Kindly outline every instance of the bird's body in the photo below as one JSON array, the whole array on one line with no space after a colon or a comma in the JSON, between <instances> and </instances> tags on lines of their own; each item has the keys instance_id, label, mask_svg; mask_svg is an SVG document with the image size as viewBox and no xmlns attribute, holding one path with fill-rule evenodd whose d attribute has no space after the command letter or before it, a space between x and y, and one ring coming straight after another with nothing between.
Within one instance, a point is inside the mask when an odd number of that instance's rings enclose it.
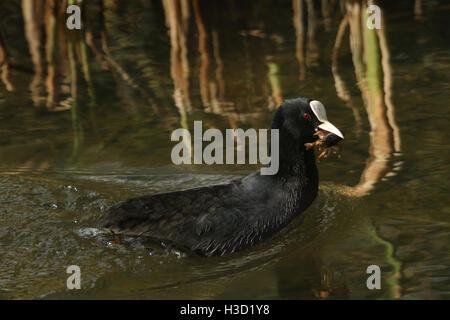
<instances>
[{"instance_id":1,"label":"bird's body","mask_svg":"<svg viewBox=\"0 0 450 320\"><path fill-rule=\"evenodd\" d=\"M278 110L273 120L272 127L280 130L279 151L279 171L274 175L261 175L259 171L229 183L174 192L144 196L127 200L113 206L100 218L99 225L118 233L147 236L154 239L170 242L176 246L194 251L206 256L230 253L249 246L271 235L282 228L311 204L318 192L318 174L313 151L304 147L304 142L313 141L313 131L299 130L292 126L297 119L291 123L289 119L294 108L290 104L298 103L307 104L307 99L287 100L283 111Z\"/></svg>"},{"instance_id":2,"label":"bird's body","mask_svg":"<svg viewBox=\"0 0 450 320\"><path fill-rule=\"evenodd\" d=\"M318 187L318 174L313 160L312 166L298 167L295 173L288 177L265 176L255 173L227 184L204 187L174 192L144 196L127 200L110 208L109 213L99 223L104 227L110 228L113 232L148 236L155 239L169 241L174 244L207 255L231 253L265 238L280 229L299 213L309 206L316 196Z\"/></svg>"}]
</instances>

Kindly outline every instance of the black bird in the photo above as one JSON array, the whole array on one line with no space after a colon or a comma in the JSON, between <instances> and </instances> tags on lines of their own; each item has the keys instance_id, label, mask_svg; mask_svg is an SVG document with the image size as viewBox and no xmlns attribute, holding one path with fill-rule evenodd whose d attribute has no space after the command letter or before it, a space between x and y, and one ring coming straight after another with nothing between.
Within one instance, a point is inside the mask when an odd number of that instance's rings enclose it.
<instances>
[{"instance_id":1,"label":"black bird","mask_svg":"<svg viewBox=\"0 0 450 320\"><path fill-rule=\"evenodd\" d=\"M319 101L306 98L299 98L285 101L276 111L270 129L279 129L279 171L273 175L261 175L259 171L226 184L197 188L181 191L143 196L127 200L112 206L99 220L99 227L107 228L116 233L147 236L156 240L168 242L179 248L186 248L206 256L227 254L250 246L275 233L285 226L294 218L310 206L318 193L318 173L313 149L307 149L304 144L316 140L315 132L322 130L330 132L334 135L333 144L343 139L342 133L327 120L325 108Z\"/></svg>"}]
</instances>

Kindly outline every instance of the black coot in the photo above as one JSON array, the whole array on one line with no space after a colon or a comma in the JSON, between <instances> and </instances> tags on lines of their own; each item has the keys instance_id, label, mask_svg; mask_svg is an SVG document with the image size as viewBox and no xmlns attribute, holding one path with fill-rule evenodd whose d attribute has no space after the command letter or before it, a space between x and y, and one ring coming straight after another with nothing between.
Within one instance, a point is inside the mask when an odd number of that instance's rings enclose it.
<instances>
[{"instance_id":1,"label":"black coot","mask_svg":"<svg viewBox=\"0 0 450 320\"><path fill-rule=\"evenodd\" d=\"M324 106L319 101L305 98L286 100L276 111L271 125L271 129L279 129L279 172L274 175L261 175L259 171L226 184L198 188L175 192L143 196L127 200L112 206L99 220L99 227L107 228L116 233L147 236L157 240L167 241L180 248L187 248L206 256L230 253L252 245L273 234L285 226L295 217L311 205L318 192L318 173L315 161L314 150L307 150L303 144L318 139L314 134L318 129L334 133L333 144L344 138L342 133L327 120Z\"/></svg>"}]
</instances>

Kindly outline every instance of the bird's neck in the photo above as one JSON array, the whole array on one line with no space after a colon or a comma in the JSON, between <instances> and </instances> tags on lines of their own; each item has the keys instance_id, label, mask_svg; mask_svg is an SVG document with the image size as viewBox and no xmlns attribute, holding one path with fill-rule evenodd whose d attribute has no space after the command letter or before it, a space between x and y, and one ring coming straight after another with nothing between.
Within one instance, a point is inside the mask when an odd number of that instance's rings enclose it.
<instances>
[{"instance_id":1,"label":"bird's neck","mask_svg":"<svg viewBox=\"0 0 450 320\"><path fill-rule=\"evenodd\" d=\"M279 157L279 169L276 175L278 180L288 180L292 178L303 180L304 179L312 179L318 175L315 159L314 150L308 150L303 146L285 144L280 146Z\"/></svg>"},{"instance_id":2,"label":"bird's neck","mask_svg":"<svg viewBox=\"0 0 450 320\"><path fill-rule=\"evenodd\" d=\"M291 204L291 208L286 208L286 214L290 215L291 214L295 215L297 211L302 211L308 207L316 197L318 190L318 172L315 161L314 151L296 147L289 152L279 152L284 155L280 159L280 166L276 178L286 191L286 196L290 198L286 200Z\"/></svg>"}]
</instances>

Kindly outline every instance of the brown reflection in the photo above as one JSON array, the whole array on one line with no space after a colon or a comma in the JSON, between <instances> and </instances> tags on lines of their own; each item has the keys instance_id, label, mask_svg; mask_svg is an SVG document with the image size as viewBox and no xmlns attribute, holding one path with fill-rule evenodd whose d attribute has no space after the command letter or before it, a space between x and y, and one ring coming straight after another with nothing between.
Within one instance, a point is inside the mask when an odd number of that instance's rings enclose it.
<instances>
[{"instance_id":1,"label":"brown reflection","mask_svg":"<svg viewBox=\"0 0 450 320\"><path fill-rule=\"evenodd\" d=\"M70 81L71 103L69 106L71 110L72 120L72 125L74 133L74 140L72 157L72 161L76 160L76 158L79 154L83 139L83 128L80 119L78 98L77 63L75 59L75 47L76 43L75 34L72 34L69 40L67 45L68 57L70 68Z\"/></svg>"},{"instance_id":2,"label":"brown reflection","mask_svg":"<svg viewBox=\"0 0 450 320\"><path fill-rule=\"evenodd\" d=\"M133 78L110 52L104 14L104 0L97 0L87 3L94 14L89 16L92 20L70 41L65 23L67 1L45 0L22 0L22 11L24 19L24 29L34 69L34 75L30 85L33 102L37 107L44 100L49 111L71 110L75 98L72 89L76 84L72 81L84 81L87 86L92 107L96 105L96 100L88 49L92 52L100 66L111 71L116 81L117 94L122 100L128 113L137 114L136 107L126 89L126 85L137 90L157 112L155 95ZM401 150L399 130L395 122L392 98L392 74L384 30L368 30L365 26L365 12L358 1L341 1L340 5L344 10L344 16L338 28L332 55L331 68L334 78L337 94L353 112L357 138L363 130L361 112L339 73L338 54L348 29L352 57L355 73L371 127L369 158L360 182L353 190L354 195L362 196L369 193L375 184L391 173L389 161L393 155ZM236 127L240 120L252 117L246 108L226 101L226 66L222 58L220 36L216 22L208 22L209 15L206 14L207 2L180 0L162 0L170 41L170 67L174 88L173 98L185 126L187 114L192 111L190 92L190 66L194 64L188 57L189 39L198 31L199 79L200 96L205 111L228 116L231 127ZM311 0L292 0L293 20L296 37L296 54L300 69L300 80L305 78L306 68L316 65L319 55L317 40L317 29L323 20L330 19L332 11L337 8L336 1L324 0L320 2L320 16L318 3ZM280 77L281 63L277 62L277 50L267 50L248 59L254 70L249 71L256 80L250 85L253 92L249 95L268 97L270 110L280 105L284 97ZM242 30L235 32L265 40L253 41L267 45L270 39L272 44L278 41L277 36L264 31L264 22L255 29ZM2 61L2 80L9 91L13 88L9 78L9 66L6 46L0 34L0 54ZM67 45L71 42L75 67L81 69L83 77L79 79L73 76ZM42 89L44 76L47 95L43 98ZM420 1L416 1L417 9L421 6Z\"/></svg>"},{"instance_id":3,"label":"brown reflection","mask_svg":"<svg viewBox=\"0 0 450 320\"><path fill-rule=\"evenodd\" d=\"M338 97L345 101L347 106L352 110L355 121L355 135L357 138L361 135L362 129L362 120L359 108L358 107L352 98L343 79L342 78L339 73L338 66L338 57L339 49L342 43L348 23L348 16L346 14L339 25L333 50L332 55L332 61L331 68L335 84L335 86Z\"/></svg>"},{"instance_id":4,"label":"brown reflection","mask_svg":"<svg viewBox=\"0 0 450 320\"><path fill-rule=\"evenodd\" d=\"M224 66L223 61L221 57L220 50L220 44L218 32L214 29L212 32L212 38L214 58L216 67L215 75L216 83L212 83L211 89L212 93L212 109L214 113L218 113L223 112L222 107L225 103L225 89L224 70Z\"/></svg>"},{"instance_id":5,"label":"brown reflection","mask_svg":"<svg viewBox=\"0 0 450 320\"><path fill-rule=\"evenodd\" d=\"M367 28L365 22L367 18L365 5L358 2L345 1L346 12L338 30L332 57L332 68L337 94L353 111L357 123L360 122L359 112L338 72L338 52L346 27L349 26L350 46L355 74L368 117L370 128L370 143L369 152L370 156L362 173L358 184L350 189L350 195L359 197L369 194L377 183L386 177L395 174L391 169L392 156L397 155L401 150L400 133L394 117L394 106L392 100L392 69L390 63L390 56L385 36L385 26L382 22L382 28L378 30ZM372 238L386 248L386 260L393 268L393 275L388 277L386 281L389 285L388 291L391 298L401 298L401 288L398 280L401 276L401 263L395 258L393 245L379 236L373 226L370 232ZM399 170L402 163L395 163L395 170Z\"/></svg>"},{"instance_id":6,"label":"brown reflection","mask_svg":"<svg viewBox=\"0 0 450 320\"><path fill-rule=\"evenodd\" d=\"M374 185L387 175L391 169L389 161L394 152L400 152L400 137L398 128L395 123L394 114L394 107L392 101L392 73L389 61L389 54L384 35L384 23L381 30L370 29L366 27L366 7L356 3L346 3L348 23L350 27L350 47L358 85L361 92L371 128L370 135L370 146L369 151L370 157L362 174L360 181L353 189L353 195L360 196L367 194L373 189Z\"/></svg>"},{"instance_id":7,"label":"brown reflection","mask_svg":"<svg viewBox=\"0 0 450 320\"><path fill-rule=\"evenodd\" d=\"M199 35L198 36L198 50L200 54L201 60L200 73L199 78L202 103L206 108L210 107L209 92L209 74L210 59L208 50L207 41L208 35L203 21L198 0L194 0L193 3L195 18L195 20Z\"/></svg>"},{"instance_id":8,"label":"brown reflection","mask_svg":"<svg viewBox=\"0 0 450 320\"><path fill-rule=\"evenodd\" d=\"M26 38L31 56L31 60L33 64L34 72L33 78L30 84L31 97L35 107L40 107L43 94L43 59L41 53L41 42L42 36L41 27L43 22L44 4L44 0L22 0L22 12L24 23L25 38Z\"/></svg>"},{"instance_id":9,"label":"brown reflection","mask_svg":"<svg viewBox=\"0 0 450 320\"><path fill-rule=\"evenodd\" d=\"M336 3L336 0L321 0L321 10L323 21L325 28L325 30L329 32L330 31L332 30L332 13Z\"/></svg>"},{"instance_id":10,"label":"brown reflection","mask_svg":"<svg viewBox=\"0 0 450 320\"><path fill-rule=\"evenodd\" d=\"M67 52L67 29L65 23L66 15L67 1L43 0L32 1L30 0L22 0L22 10L24 25L25 37L27 41L33 65L34 73L33 78L30 84L30 88L33 104L37 107L41 107L41 102L45 100L46 108L50 111L61 111L70 109L72 98L70 95L71 79L71 75ZM43 46L45 50L45 63L40 50ZM44 28L45 36L45 44L43 44L42 28ZM45 84L47 96L43 98ZM46 69L44 72L44 65L46 65Z\"/></svg>"},{"instance_id":11,"label":"brown reflection","mask_svg":"<svg viewBox=\"0 0 450 320\"><path fill-rule=\"evenodd\" d=\"M69 110L72 106L71 84L72 75L68 53L69 42L73 41L74 59L78 61L77 68L81 69L82 74L87 87L89 98L89 106L93 107L97 104L95 91L92 76L89 47L94 55L98 64L104 69L110 70L116 80L119 97L124 95L122 80L129 86L139 91L154 111L159 111L153 93L139 85L111 54L109 50L105 21L103 14L105 9L103 0L97 0L87 3L78 2L84 13L88 12L87 17L83 14L82 30L68 30L66 26L67 15L66 10L69 1L43 0L22 0L22 10L24 25L25 37L27 41L33 65L34 73L30 86L32 99L35 106L40 107L42 100L46 101L46 108L50 111L58 111ZM135 107L128 97L124 97L123 101L129 113L136 113ZM47 96L43 98L44 77ZM45 62L41 52L42 46L45 51ZM69 39L69 34L75 34L75 39ZM44 37L46 44L41 44ZM44 28L45 37L41 33ZM98 39L99 44L95 44Z\"/></svg>"},{"instance_id":12,"label":"brown reflection","mask_svg":"<svg viewBox=\"0 0 450 320\"><path fill-rule=\"evenodd\" d=\"M385 35L385 28L376 31L378 36L381 55L382 68L384 77L383 76L384 88L384 100L387 111L386 113L389 124L393 131L394 149L396 153L401 152L401 143L400 130L396 123L395 118L395 110L392 99L393 94L393 90L392 86L393 82L392 69L390 62L390 54Z\"/></svg>"},{"instance_id":13,"label":"brown reflection","mask_svg":"<svg viewBox=\"0 0 450 320\"><path fill-rule=\"evenodd\" d=\"M33 65L34 73L30 86L31 95L33 103L36 107L41 107L41 103L45 101L46 108L50 111L58 111L70 109L70 105L67 100L70 93L70 73L67 58L67 48L66 44L67 40L65 29L65 9L67 5L67 1L42 0L33 1L29 0L22 0L22 12L23 16L25 37L27 41ZM44 63L41 51L42 46L45 50L45 57L46 63ZM43 45L42 27L44 27L45 35L45 45ZM47 93L47 98L43 97L44 93L44 85ZM44 65L46 64L46 73L44 76Z\"/></svg>"},{"instance_id":14,"label":"brown reflection","mask_svg":"<svg viewBox=\"0 0 450 320\"><path fill-rule=\"evenodd\" d=\"M389 50L385 36L386 28L383 22L381 30L371 30L366 27L366 8L361 1L345 1L340 2L343 16L336 32L336 37L331 58L331 68L338 97L343 100L352 111L355 121L355 137L361 135L363 126L362 111L358 108L357 97L353 97L344 80L339 73L339 51L346 39L347 30L349 35L350 51L357 83L364 105L370 127L370 138L369 157L357 185L346 190L345 194L356 197L360 197L370 194L374 188L375 184L392 175L401 168L401 162L392 163L393 158L401 153L401 144L400 133L394 117L395 107L392 99L393 93L393 78ZM286 293L291 298L315 298L320 299L349 298L348 283L333 272L323 268L329 263L322 261L308 261L304 264L301 258L303 248L300 254L292 254L292 262L288 259L277 267L277 275L280 294ZM400 298L402 294L402 288L400 283L402 262L397 259L394 245L379 235L374 224L366 221L368 228L368 234L371 239L385 248L384 259L392 268L392 273L385 277L383 281L387 284L386 293L387 298ZM304 16L304 4L302 0L293 0L294 16L294 25L296 32L297 59L300 65L300 79L304 79L305 69L310 66L303 50L305 30L302 20ZM303 268L296 275L292 275L286 270L292 270L293 266L299 265L299 260ZM315 17L308 15L308 21L314 21ZM313 11L311 3L307 7L307 11ZM337 189L333 187L333 191L340 193ZM286 268L283 264L292 264Z\"/></svg>"},{"instance_id":15,"label":"brown reflection","mask_svg":"<svg viewBox=\"0 0 450 320\"><path fill-rule=\"evenodd\" d=\"M420 0L415 0L414 7L414 18L417 20L421 20L422 18L422 1Z\"/></svg>"},{"instance_id":16,"label":"brown reflection","mask_svg":"<svg viewBox=\"0 0 450 320\"><path fill-rule=\"evenodd\" d=\"M182 123L186 122L186 117L192 110L190 93L192 80L190 68L198 62L198 86L203 111L227 117L231 128L236 128L239 121L253 121L255 117L255 110L250 110L251 106L247 95L242 104L227 100L226 94L227 84L232 87L229 76L235 70L226 70L226 66L222 57L224 47L221 42L221 35L218 30L223 27L219 22L218 13L224 7L220 5L195 0L191 2L178 0L174 1L162 0L166 23L170 40L170 69L174 87L174 98L175 104L182 119ZM250 46L257 46L266 52L248 57L247 69L250 74L249 79L255 80L244 83L250 87L241 89L254 92L252 100L264 101L265 97L269 100L268 109L273 109L282 103L283 97L279 74L279 67L274 50L266 50L275 47L284 40L277 34L264 31L264 22L255 29L237 29L235 33L244 37L242 50L250 51ZM197 47L197 59L190 60L191 48L194 43ZM230 9L230 16L233 16L233 9ZM189 28L192 24L196 28Z\"/></svg>"},{"instance_id":17,"label":"brown reflection","mask_svg":"<svg viewBox=\"0 0 450 320\"><path fill-rule=\"evenodd\" d=\"M296 34L296 55L300 68L300 80L305 80L305 75L306 67L304 55L304 36L305 30L304 32L303 11L303 0L293 0L293 22Z\"/></svg>"},{"instance_id":18,"label":"brown reflection","mask_svg":"<svg viewBox=\"0 0 450 320\"><path fill-rule=\"evenodd\" d=\"M189 129L187 115L191 110L191 103L189 93L189 62L187 56L188 52L187 45L187 35L189 24L190 12L189 3L185 0L162 0L165 13L166 25L169 30L170 42L171 47L170 56L171 76L173 80L174 88L173 99L180 115L180 124L182 128ZM191 144L185 142L190 140L186 133L182 140L190 154L192 155Z\"/></svg>"},{"instance_id":19,"label":"brown reflection","mask_svg":"<svg viewBox=\"0 0 450 320\"><path fill-rule=\"evenodd\" d=\"M293 10L293 22L296 35L296 55L300 68L300 80L304 80L306 77L306 67L313 67L318 65L319 51L316 37L317 19L313 0L293 0L292 4ZM322 14L329 15L329 6L326 1L322 6ZM304 18L306 11L306 29ZM306 50L305 47L305 32L306 34Z\"/></svg>"},{"instance_id":20,"label":"brown reflection","mask_svg":"<svg viewBox=\"0 0 450 320\"><path fill-rule=\"evenodd\" d=\"M314 4L313 0L305 0L307 8L307 16L308 18L307 23L308 27L307 34L307 40L306 63L309 67L318 65L319 52L318 49L319 47L317 43L316 34L317 22Z\"/></svg>"},{"instance_id":21,"label":"brown reflection","mask_svg":"<svg viewBox=\"0 0 450 320\"><path fill-rule=\"evenodd\" d=\"M58 87L56 81L57 64L56 60L57 50L57 15L58 3L54 0L46 0L45 5L44 18L46 22L45 26L46 40L45 48L46 52L47 68L46 84L48 96L47 97L46 105L48 109L54 109L55 107L56 97L58 93Z\"/></svg>"},{"instance_id":22,"label":"brown reflection","mask_svg":"<svg viewBox=\"0 0 450 320\"><path fill-rule=\"evenodd\" d=\"M2 36L1 32L0 31L0 63L1 75L1 79L5 86L7 91L14 91L14 87L9 78L10 73L10 65L7 48Z\"/></svg>"},{"instance_id":23,"label":"brown reflection","mask_svg":"<svg viewBox=\"0 0 450 320\"><path fill-rule=\"evenodd\" d=\"M226 101L225 96L225 92L226 86L224 76L224 64L221 55L221 47L219 34L214 24L206 24L204 16L201 6L198 0L192 1L195 21L198 32L198 52L200 55L199 82L201 100L205 112L209 112L221 115L228 115L231 124L234 104Z\"/></svg>"},{"instance_id":24,"label":"brown reflection","mask_svg":"<svg viewBox=\"0 0 450 320\"><path fill-rule=\"evenodd\" d=\"M184 117L191 109L191 105L189 93L189 63L187 57L188 52L187 47L187 41L186 37L188 32L190 12L188 2L184 0L163 0L164 9L166 17L166 24L169 29L171 48L170 62L171 64L171 75L174 82L174 98L175 104L178 109L181 116Z\"/></svg>"}]
</instances>

